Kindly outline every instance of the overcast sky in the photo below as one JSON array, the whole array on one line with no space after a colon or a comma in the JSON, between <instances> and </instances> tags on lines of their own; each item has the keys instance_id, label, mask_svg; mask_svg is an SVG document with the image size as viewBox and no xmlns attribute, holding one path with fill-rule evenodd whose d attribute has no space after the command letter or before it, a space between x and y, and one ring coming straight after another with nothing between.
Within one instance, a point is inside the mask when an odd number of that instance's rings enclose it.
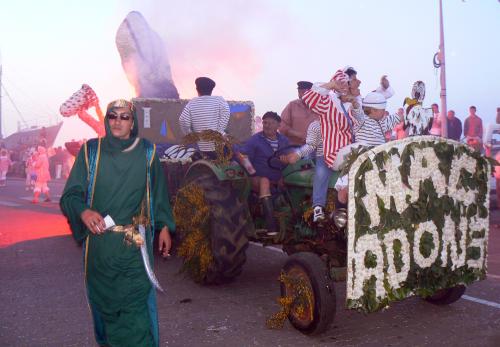
<instances>
[{"instance_id":1,"label":"overcast sky","mask_svg":"<svg viewBox=\"0 0 500 347\"><path fill-rule=\"evenodd\" d=\"M269 110L281 112L288 102L296 97L296 82L300 80L327 81L337 68L350 65L358 69L362 95L377 87L380 75L387 74L397 94L389 101L388 110L395 111L409 94L414 81L423 80L428 87L424 106L439 101L439 72L433 67L432 59L439 46L438 0L380 0L376 1L336 0L242 0L126 1L106 0L66 1L46 0L42 1L0 0L0 58L3 68L3 84L10 97L2 90L3 112L2 126L4 137L16 131L18 122L22 118L30 125L50 125L63 118L58 113L59 106L85 82L97 92L103 108L112 99L134 97L134 92L124 74L115 44L115 34L120 23L131 10L140 11L152 27L166 42L174 80L182 98L195 97L194 78L203 75L213 78L218 84L213 94L224 96L228 100L253 100L258 116ZM446 46L448 109L455 109L458 117L464 119L471 104L477 106L477 113L488 122L493 121L500 101L500 2L496 0L444 0L444 18Z\"/></svg>"}]
</instances>

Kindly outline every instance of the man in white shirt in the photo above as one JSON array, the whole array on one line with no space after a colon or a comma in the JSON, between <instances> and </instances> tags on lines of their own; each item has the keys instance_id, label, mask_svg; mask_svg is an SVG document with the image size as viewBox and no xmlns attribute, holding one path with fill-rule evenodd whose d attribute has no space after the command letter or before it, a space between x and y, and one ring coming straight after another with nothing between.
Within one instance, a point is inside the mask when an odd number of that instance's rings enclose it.
<instances>
[{"instance_id":1,"label":"man in white shirt","mask_svg":"<svg viewBox=\"0 0 500 347\"><path fill-rule=\"evenodd\" d=\"M211 96L212 92L216 84L213 80L207 77L198 77L195 81L196 88L198 96L189 101L182 112L179 119L180 128L184 135L194 132L200 132L204 130L214 130L224 135L229 121L230 111L228 103L220 96ZM198 146L204 158L211 159L216 159L214 143L210 141L199 141Z\"/></svg>"}]
</instances>

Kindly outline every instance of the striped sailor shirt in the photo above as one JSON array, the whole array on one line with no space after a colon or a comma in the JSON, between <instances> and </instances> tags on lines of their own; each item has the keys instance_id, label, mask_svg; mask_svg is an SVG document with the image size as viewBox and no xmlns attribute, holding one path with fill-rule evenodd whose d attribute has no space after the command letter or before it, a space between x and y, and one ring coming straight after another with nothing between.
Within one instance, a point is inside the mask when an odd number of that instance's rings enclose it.
<instances>
[{"instance_id":1,"label":"striped sailor shirt","mask_svg":"<svg viewBox=\"0 0 500 347\"><path fill-rule=\"evenodd\" d=\"M354 125L354 131L357 144L358 143L369 146L376 146L385 143L386 141L384 134L389 131L395 128L400 121L400 118L398 114L391 114L378 121L370 117L360 110L362 112L353 112L353 115L357 120Z\"/></svg>"},{"instance_id":2,"label":"striped sailor shirt","mask_svg":"<svg viewBox=\"0 0 500 347\"><path fill-rule=\"evenodd\" d=\"M221 96L213 96L205 95L203 96L195 97L187 103L179 118L179 122L181 130L184 135L194 132L199 132L205 130L213 130L218 132L224 134L229 121L230 111L228 103ZM215 149L213 142L199 141L198 145L201 151L214 151Z\"/></svg>"},{"instance_id":3,"label":"striped sailor shirt","mask_svg":"<svg viewBox=\"0 0 500 347\"><path fill-rule=\"evenodd\" d=\"M303 158L307 156L315 150L316 150L316 156L319 157L324 155L323 150L323 143L321 135L321 125L319 120L317 120L312 122L309 126L307 130L306 140L306 144L300 147L297 151L301 158Z\"/></svg>"},{"instance_id":4,"label":"striped sailor shirt","mask_svg":"<svg viewBox=\"0 0 500 347\"><path fill-rule=\"evenodd\" d=\"M351 143L351 130L348 119L344 114L340 105L340 101L336 95L328 90L319 86L319 84L315 84L309 91L305 92L302 98L305 103L311 110L319 115L320 119L321 131L325 162L331 168L335 159L339 149Z\"/></svg>"}]
</instances>

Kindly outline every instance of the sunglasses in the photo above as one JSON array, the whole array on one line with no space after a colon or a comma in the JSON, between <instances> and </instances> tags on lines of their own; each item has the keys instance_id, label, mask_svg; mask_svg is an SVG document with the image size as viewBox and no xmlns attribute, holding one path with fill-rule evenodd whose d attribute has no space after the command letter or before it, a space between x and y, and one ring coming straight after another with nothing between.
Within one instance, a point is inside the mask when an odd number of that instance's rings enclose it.
<instances>
[{"instance_id":1,"label":"sunglasses","mask_svg":"<svg viewBox=\"0 0 500 347\"><path fill-rule=\"evenodd\" d=\"M130 120L132 116L130 114L126 113L118 114L114 113L110 113L106 116L111 120L115 120L119 117L121 120L126 121Z\"/></svg>"}]
</instances>

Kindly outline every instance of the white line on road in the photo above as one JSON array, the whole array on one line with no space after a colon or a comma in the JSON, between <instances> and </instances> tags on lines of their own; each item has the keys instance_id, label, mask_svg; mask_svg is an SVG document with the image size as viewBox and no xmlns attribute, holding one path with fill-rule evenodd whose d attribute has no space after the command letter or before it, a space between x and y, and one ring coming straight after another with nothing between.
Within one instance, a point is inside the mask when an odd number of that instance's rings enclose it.
<instances>
[{"instance_id":1,"label":"white line on road","mask_svg":"<svg viewBox=\"0 0 500 347\"><path fill-rule=\"evenodd\" d=\"M0 205L2 205L10 207L16 207L23 206L19 204L6 201L0 201Z\"/></svg>"},{"instance_id":2,"label":"white line on road","mask_svg":"<svg viewBox=\"0 0 500 347\"><path fill-rule=\"evenodd\" d=\"M466 295L463 295L462 297L463 299L478 303L492 307L499 309L500 309L500 304L495 302L490 301L477 298Z\"/></svg>"},{"instance_id":3,"label":"white line on road","mask_svg":"<svg viewBox=\"0 0 500 347\"><path fill-rule=\"evenodd\" d=\"M272 246L264 246L263 244L251 241L249 243L253 245L261 247L278 253L285 254L285 253L282 249Z\"/></svg>"},{"instance_id":4,"label":"white line on road","mask_svg":"<svg viewBox=\"0 0 500 347\"><path fill-rule=\"evenodd\" d=\"M500 309L500 303L498 303L486 300L481 299L466 295L463 295L462 298L466 300L474 302L492 307ZM257 246L276 252L283 254L285 254L285 253L282 249L272 246L265 246L260 243L259 243L251 241L249 243L253 245ZM488 274L487 276L489 277L496 278L500 278L500 276Z\"/></svg>"},{"instance_id":5,"label":"white line on road","mask_svg":"<svg viewBox=\"0 0 500 347\"><path fill-rule=\"evenodd\" d=\"M500 279L500 276L498 275L491 274L487 274L487 277L490 277L496 279Z\"/></svg>"}]
</instances>

